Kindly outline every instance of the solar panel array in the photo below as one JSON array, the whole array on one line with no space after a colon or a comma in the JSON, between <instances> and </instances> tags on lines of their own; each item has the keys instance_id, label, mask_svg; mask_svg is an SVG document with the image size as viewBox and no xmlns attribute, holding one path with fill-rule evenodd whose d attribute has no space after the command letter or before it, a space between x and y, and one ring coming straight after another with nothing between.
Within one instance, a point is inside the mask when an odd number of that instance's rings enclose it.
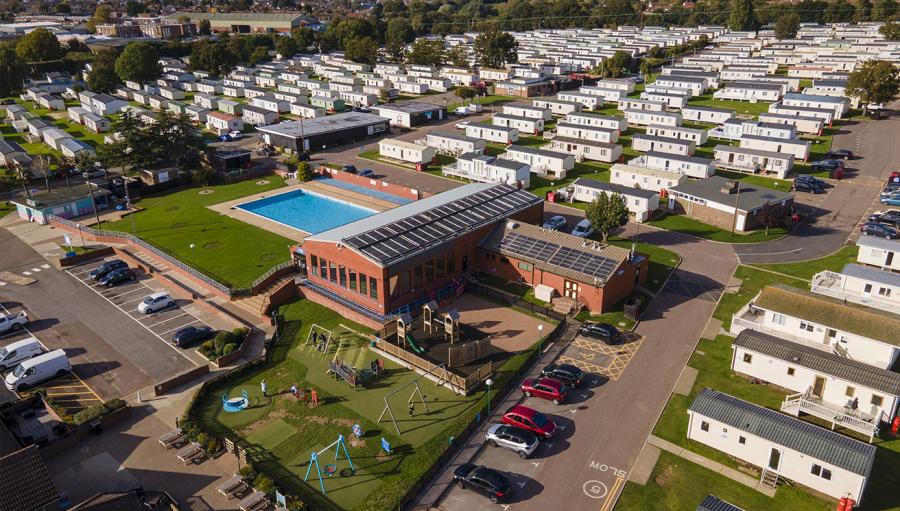
<instances>
[{"instance_id":1,"label":"solar panel array","mask_svg":"<svg viewBox=\"0 0 900 511\"><path fill-rule=\"evenodd\" d=\"M579 250L554 243L518 234L514 232L508 232L504 236L499 245L500 250L516 256L544 263L605 280L614 271L618 264L615 260L591 253L586 250Z\"/></svg>"},{"instance_id":2,"label":"solar panel array","mask_svg":"<svg viewBox=\"0 0 900 511\"><path fill-rule=\"evenodd\" d=\"M342 243L359 251L384 265L401 259L419 251L436 246L463 233L491 222L504 219L513 213L528 205L539 203L541 199L529 193L508 185L498 185L477 193L461 198L343 240Z\"/></svg>"}]
</instances>

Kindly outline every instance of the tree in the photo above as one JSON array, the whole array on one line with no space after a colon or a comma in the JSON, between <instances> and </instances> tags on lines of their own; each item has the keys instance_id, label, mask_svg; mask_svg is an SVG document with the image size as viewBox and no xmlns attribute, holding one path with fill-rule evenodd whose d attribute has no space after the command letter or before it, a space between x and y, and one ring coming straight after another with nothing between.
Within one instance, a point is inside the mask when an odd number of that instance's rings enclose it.
<instances>
[{"instance_id":1,"label":"tree","mask_svg":"<svg viewBox=\"0 0 900 511\"><path fill-rule=\"evenodd\" d=\"M466 86L461 86L456 88L455 95L462 99L464 101L473 99L476 95L476 92L474 88Z\"/></svg>"},{"instance_id":2,"label":"tree","mask_svg":"<svg viewBox=\"0 0 900 511\"><path fill-rule=\"evenodd\" d=\"M210 20L206 19L201 19L198 24L198 31L200 35L211 35L211 25Z\"/></svg>"},{"instance_id":3,"label":"tree","mask_svg":"<svg viewBox=\"0 0 900 511\"><path fill-rule=\"evenodd\" d=\"M640 73L647 78L651 74L653 67L652 62L645 58L641 60L639 68Z\"/></svg>"},{"instance_id":4,"label":"tree","mask_svg":"<svg viewBox=\"0 0 900 511\"><path fill-rule=\"evenodd\" d=\"M825 21L833 23L843 22L847 22L851 21L854 15L855 9L847 0L832 0L825 11Z\"/></svg>"},{"instance_id":5,"label":"tree","mask_svg":"<svg viewBox=\"0 0 900 511\"><path fill-rule=\"evenodd\" d=\"M93 33L96 32L96 25L108 23L111 18L111 10L109 6L105 4L99 4L95 10L91 18L87 22L87 27L89 31Z\"/></svg>"},{"instance_id":6,"label":"tree","mask_svg":"<svg viewBox=\"0 0 900 511\"><path fill-rule=\"evenodd\" d=\"M900 23L894 22L889 22L880 27L879 31L887 40L892 41L896 41L900 40Z\"/></svg>"},{"instance_id":7,"label":"tree","mask_svg":"<svg viewBox=\"0 0 900 511\"><path fill-rule=\"evenodd\" d=\"M623 76L631 67L631 58L629 54L620 50L616 50L612 56L604 60L600 67L600 76L616 78Z\"/></svg>"},{"instance_id":8,"label":"tree","mask_svg":"<svg viewBox=\"0 0 900 511\"><path fill-rule=\"evenodd\" d=\"M266 47L260 46L256 46L250 55L249 60L250 64L255 64L261 62L269 60L269 51Z\"/></svg>"},{"instance_id":9,"label":"tree","mask_svg":"<svg viewBox=\"0 0 900 511\"><path fill-rule=\"evenodd\" d=\"M138 15L147 11L143 3L133 0L128 0L125 5L125 9L128 16L134 17Z\"/></svg>"},{"instance_id":10,"label":"tree","mask_svg":"<svg viewBox=\"0 0 900 511\"><path fill-rule=\"evenodd\" d=\"M864 115L866 114L868 105L875 103L888 103L898 94L898 78L900 71L887 61L879 60L870 60L865 62L856 70L850 73L846 87L846 93L850 96L858 98L863 105Z\"/></svg>"},{"instance_id":11,"label":"tree","mask_svg":"<svg viewBox=\"0 0 900 511\"><path fill-rule=\"evenodd\" d=\"M897 9L896 0L875 0L872 10L871 17L872 21L887 21L896 13Z\"/></svg>"},{"instance_id":12,"label":"tree","mask_svg":"<svg viewBox=\"0 0 900 511\"><path fill-rule=\"evenodd\" d=\"M862 22L869 21L871 17L872 5L871 0L857 0L856 5L855 3L854 21L858 22Z\"/></svg>"},{"instance_id":13,"label":"tree","mask_svg":"<svg viewBox=\"0 0 900 511\"><path fill-rule=\"evenodd\" d=\"M13 92L20 90L26 76L27 70L24 61L17 53L12 45L5 44L0 47L0 97L6 97L12 95Z\"/></svg>"},{"instance_id":14,"label":"tree","mask_svg":"<svg viewBox=\"0 0 900 511\"><path fill-rule=\"evenodd\" d=\"M393 18L388 21L385 33L385 38L386 42L400 42L404 44L412 42L415 38L415 34L409 20L405 18Z\"/></svg>"},{"instance_id":15,"label":"tree","mask_svg":"<svg viewBox=\"0 0 900 511\"><path fill-rule=\"evenodd\" d=\"M205 40L195 42L192 46L190 57L190 64L193 69L202 70L218 76L223 76L230 72L237 64L237 55L230 51L225 43Z\"/></svg>"},{"instance_id":16,"label":"tree","mask_svg":"<svg viewBox=\"0 0 900 511\"><path fill-rule=\"evenodd\" d=\"M765 234L768 235L770 227L775 227L784 221L786 215L788 214L789 208L782 203L766 203L763 207L758 210L755 215L758 221L760 221L765 228Z\"/></svg>"},{"instance_id":17,"label":"tree","mask_svg":"<svg viewBox=\"0 0 900 511\"><path fill-rule=\"evenodd\" d=\"M382 103L388 103L390 100L390 96L388 90L385 88L380 88L379 91L378 96L378 100Z\"/></svg>"},{"instance_id":18,"label":"tree","mask_svg":"<svg viewBox=\"0 0 900 511\"><path fill-rule=\"evenodd\" d=\"M92 65L91 71L87 77L87 86L91 91L99 93L107 93L111 92L121 83L115 69L115 66L118 55L114 49L99 51Z\"/></svg>"},{"instance_id":19,"label":"tree","mask_svg":"<svg viewBox=\"0 0 900 511\"><path fill-rule=\"evenodd\" d=\"M626 200L623 195L616 193L609 194L605 192L600 194L586 207L586 216L595 230L601 234L603 243L607 242L610 231L616 228L623 226L627 222L628 216L628 212Z\"/></svg>"},{"instance_id":20,"label":"tree","mask_svg":"<svg viewBox=\"0 0 900 511\"><path fill-rule=\"evenodd\" d=\"M300 51L305 51L315 43L315 32L311 29L307 27L297 27L292 30L291 35Z\"/></svg>"},{"instance_id":21,"label":"tree","mask_svg":"<svg viewBox=\"0 0 900 511\"><path fill-rule=\"evenodd\" d=\"M279 36L276 41L275 46L276 52L283 58L290 58L299 52L297 44L293 38L289 37Z\"/></svg>"},{"instance_id":22,"label":"tree","mask_svg":"<svg viewBox=\"0 0 900 511\"><path fill-rule=\"evenodd\" d=\"M315 177L315 173L311 165L306 161L299 161L296 166L296 177L299 181L304 182L311 181Z\"/></svg>"},{"instance_id":23,"label":"tree","mask_svg":"<svg viewBox=\"0 0 900 511\"><path fill-rule=\"evenodd\" d=\"M517 62L517 53L518 43L512 35L507 32L503 32L493 29L482 33L476 39L474 45L474 52L479 62L483 65L490 68L503 68L506 64Z\"/></svg>"},{"instance_id":24,"label":"tree","mask_svg":"<svg viewBox=\"0 0 900 511\"><path fill-rule=\"evenodd\" d=\"M727 25L730 30L737 31L746 31L755 30L756 26L756 19L752 0L732 0Z\"/></svg>"},{"instance_id":25,"label":"tree","mask_svg":"<svg viewBox=\"0 0 900 511\"><path fill-rule=\"evenodd\" d=\"M54 12L58 14L67 14L71 13L71 7L66 3L59 3L54 6Z\"/></svg>"},{"instance_id":26,"label":"tree","mask_svg":"<svg viewBox=\"0 0 900 511\"><path fill-rule=\"evenodd\" d=\"M458 45L451 48L445 52L445 60L454 66L467 69L470 68L468 54L466 48L460 45Z\"/></svg>"},{"instance_id":27,"label":"tree","mask_svg":"<svg viewBox=\"0 0 900 511\"><path fill-rule=\"evenodd\" d=\"M216 172L212 166L205 162L191 172L191 177L193 182L205 188L207 188L214 177Z\"/></svg>"},{"instance_id":28,"label":"tree","mask_svg":"<svg viewBox=\"0 0 900 511\"><path fill-rule=\"evenodd\" d=\"M443 42L439 40L432 40L420 39L414 42L406 55L406 59L409 64L439 66L443 64L445 53Z\"/></svg>"},{"instance_id":29,"label":"tree","mask_svg":"<svg viewBox=\"0 0 900 511\"><path fill-rule=\"evenodd\" d=\"M115 70L121 80L125 81L132 80L140 83L154 80L160 76L162 71L159 62L159 57L155 47L147 43L141 42L135 42L127 45L115 63Z\"/></svg>"},{"instance_id":30,"label":"tree","mask_svg":"<svg viewBox=\"0 0 900 511\"><path fill-rule=\"evenodd\" d=\"M795 37L799 29L800 20L797 14L793 13L787 13L778 18L774 30L776 38L781 39L791 39Z\"/></svg>"},{"instance_id":31,"label":"tree","mask_svg":"<svg viewBox=\"0 0 900 511\"><path fill-rule=\"evenodd\" d=\"M378 44L370 37L361 37L357 38L353 38L345 42L345 57L354 62L374 65L377 61Z\"/></svg>"},{"instance_id":32,"label":"tree","mask_svg":"<svg viewBox=\"0 0 900 511\"><path fill-rule=\"evenodd\" d=\"M20 39L16 45L16 52L25 62L39 62L55 60L61 57L64 53L56 36L51 32L44 28L39 28L30 32Z\"/></svg>"}]
</instances>

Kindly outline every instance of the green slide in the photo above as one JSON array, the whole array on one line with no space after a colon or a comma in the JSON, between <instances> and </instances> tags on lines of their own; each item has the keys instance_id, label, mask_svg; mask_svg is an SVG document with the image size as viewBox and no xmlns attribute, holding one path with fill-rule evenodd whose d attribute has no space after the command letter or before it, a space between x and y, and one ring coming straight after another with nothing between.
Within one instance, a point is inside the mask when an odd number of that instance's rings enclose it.
<instances>
[{"instance_id":1,"label":"green slide","mask_svg":"<svg viewBox=\"0 0 900 511\"><path fill-rule=\"evenodd\" d=\"M408 344L412 347L413 351L420 355L426 353L426 350L423 349L416 344L414 339L411 333L406 334L406 340Z\"/></svg>"}]
</instances>

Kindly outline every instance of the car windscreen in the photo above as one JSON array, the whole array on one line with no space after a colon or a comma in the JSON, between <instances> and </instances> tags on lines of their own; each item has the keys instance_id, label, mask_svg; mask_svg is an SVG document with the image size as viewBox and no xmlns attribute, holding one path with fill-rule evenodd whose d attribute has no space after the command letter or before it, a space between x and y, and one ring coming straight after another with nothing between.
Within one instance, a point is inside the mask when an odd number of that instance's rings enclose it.
<instances>
[{"instance_id":1,"label":"car windscreen","mask_svg":"<svg viewBox=\"0 0 900 511\"><path fill-rule=\"evenodd\" d=\"M8 353L7 349L5 348L0 348L0 360L5 359Z\"/></svg>"},{"instance_id":2,"label":"car windscreen","mask_svg":"<svg viewBox=\"0 0 900 511\"><path fill-rule=\"evenodd\" d=\"M143 303L148 305L153 303L154 302L154 298L152 297L148 297L143 300Z\"/></svg>"},{"instance_id":3,"label":"car windscreen","mask_svg":"<svg viewBox=\"0 0 900 511\"><path fill-rule=\"evenodd\" d=\"M548 418L544 415L540 413L536 413L532 418L532 422L539 427L543 427L548 421Z\"/></svg>"},{"instance_id":4,"label":"car windscreen","mask_svg":"<svg viewBox=\"0 0 900 511\"><path fill-rule=\"evenodd\" d=\"M13 372L14 377L20 377L25 371L26 370L24 366L25 365L18 365Z\"/></svg>"}]
</instances>

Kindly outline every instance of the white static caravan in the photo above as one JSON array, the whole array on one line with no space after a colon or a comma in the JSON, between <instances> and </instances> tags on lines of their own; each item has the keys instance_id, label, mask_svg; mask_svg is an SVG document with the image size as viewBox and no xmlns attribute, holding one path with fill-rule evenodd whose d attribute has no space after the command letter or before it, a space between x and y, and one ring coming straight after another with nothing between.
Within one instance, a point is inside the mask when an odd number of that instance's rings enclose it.
<instances>
[{"instance_id":1,"label":"white static caravan","mask_svg":"<svg viewBox=\"0 0 900 511\"><path fill-rule=\"evenodd\" d=\"M543 119L523 117L499 113L493 115L491 119L493 125L516 128L520 134L525 133L533 135L537 135L544 130L544 123Z\"/></svg>"},{"instance_id":2,"label":"white static caravan","mask_svg":"<svg viewBox=\"0 0 900 511\"><path fill-rule=\"evenodd\" d=\"M268 96L271 94L268 90L263 88L253 87L248 86L244 88L244 96L252 100L253 98L260 97Z\"/></svg>"},{"instance_id":3,"label":"white static caravan","mask_svg":"<svg viewBox=\"0 0 900 511\"><path fill-rule=\"evenodd\" d=\"M472 181L490 183L504 183L525 188L530 187L530 167L523 163L476 153L466 153L459 156L453 164L442 166L442 174L461 177Z\"/></svg>"},{"instance_id":4,"label":"white static caravan","mask_svg":"<svg viewBox=\"0 0 900 511\"><path fill-rule=\"evenodd\" d=\"M503 107L502 114L539 119L545 121L549 121L553 119L553 113L548 109L537 107L529 104L519 103L504 104Z\"/></svg>"},{"instance_id":5,"label":"white static caravan","mask_svg":"<svg viewBox=\"0 0 900 511\"><path fill-rule=\"evenodd\" d=\"M618 193L625 198L628 211L633 215L636 222L640 223L648 220L659 207L659 193L654 191L628 187L611 183L607 183L585 178L578 178L569 186L572 190L571 198L577 201L591 203L600 193Z\"/></svg>"},{"instance_id":6,"label":"white static caravan","mask_svg":"<svg viewBox=\"0 0 900 511\"><path fill-rule=\"evenodd\" d=\"M641 126L655 125L674 126L680 126L682 121L681 114L673 112L658 112L642 110L625 110L623 113L626 121L630 124Z\"/></svg>"},{"instance_id":7,"label":"white static caravan","mask_svg":"<svg viewBox=\"0 0 900 511\"><path fill-rule=\"evenodd\" d=\"M81 124L83 123L83 117L85 114L92 113L88 109L81 107L68 107L67 110L68 118L73 122Z\"/></svg>"},{"instance_id":8,"label":"white static caravan","mask_svg":"<svg viewBox=\"0 0 900 511\"><path fill-rule=\"evenodd\" d=\"M434 160L436 154L434 148L400 140L394 139L383 139L379 141L379 152L380 156L411 163L418 165L426 165Z\"/></svg>"},{"instance_id":9,"label":"white static caravan","mask_svg":"<svg viewBox=\"0 0 900 511\"><path fill-rule=\"evenodd\" d=\"M184 91L172 87L166 86L160 86L159 89L159 95L167 99L174 100L180 100L185 98L185 94Z\"/></svg>"},{"instance_id":10,"label":"white static caravan","mask_svg":"<svg viewBox=\"0 0 900 511\"><path fill-rule=\"evenodd\" d=\"M606 88L595 86L583 86L578 89L581 93L599 97L604 102L610 102L614 103L627 96L627 95L623 90L617 89Z\"/></svg>"},{"instance_id":11,"label":"white static caravan","mask_svg":"<svg viewBox=\"0 0 900 511\"><path fill-rule=\"evenodd\" d=\"M84 126L96 133L106 132L110 130L111 124L108 118L92 113L87 113L82 118Z\"/></svg>"},{"instance_id":12,"label":"white static caravan","mask_svg":"<svg viewBox=\"0 0 900 511\"><path fill-rule=\"evenodd\" d=\"M378 102L378 98L376 95L363 92L347 91L340 91L340 98L344 100L345 104L366 107L375 106Z\"/></svg>"},{"instance_id":13,"label":"white static caravan","mask_svg":"<svg viewBox=\"0 0 900 511\"><path fill-rule=\"evenodd\" d=\"M290 114L305 118L314 118L327 116L324 108L311 106L310 105L294 103L290 105Z\"/></svg>"},{"instance_id":14,"label":"white static caravan","mask_svg":"<svg viewBox=\"0 0 900 511\"><path fill-rule=\"evenodd\" d=\"M697 395L688 409L688 438L728 454L771 473L778 478L783 478L808 487L837 499L848 496L858 503L861 499L875 460L875 447L789 416L707 388Z\"/></svg>"},{"instance_id":15,"label":"white static caravan","mask_svg":"<svg viewBox=\"0 0 900 511\"><path fill-rule=\"evenodd\" d=\"M506 147L506 152L503 157L510 160L528 164L532 172L542 175L546 175L551 176L556 179L564 179L569 171L574 168L575 159L573 155L544 149L513 145Z\"/></svg>"},{"instance_id":16,"label":"white static caravan","mask_svg":"<svg viewBox=\"0 0 900 511\"><path fill-rule=\"evenodd\" d=\"M834 119L841 119L850 111L850 102L848 98L844 97L823 96L807 94L793 93L787 93L782 100L783 105L789 107L796 107L815 108L834 111Z\"/></svg>"},{"instance_id":17,"label":"white static caravan","mask_svg":"<svg viewBox=\"0 0 900 511\"><path fill-rule=\"evenodd\" d=\"M646 91L641 93L640 98L643 99L660 102L664 103L667 108L680 110L687 105L688 96L684 95L662 92L648 92Z\"/></svg>"},{"instance_id":18,"label":"white static caravan","mask_svg":"<svg viewBox=\"0 0 900 511\"><path fill-rule=\"evenodd\" d=\"M593 110L597 108L603 101L599 96L571 91L561 91L556 96L559 100L568 101L581 104L584 109Z\"/></svg>"},{"instance_id":19,"label":"white static caravan","mask_svg":"<svg viewBox=\"0 0 900 511\"><path fill-rule=\"evenodd\" d=\"M603 128L617 131L620 134L628 129L628 121L620 117L593 113L589 112L580 112L578 113L571 113L566 116L564 122L572 124Z\"/></svg>"},{"instance_id":20,"label":"white static caravan","mask_svg":"<svg viewBox=\"0 0 900 511\"><path fill-rule=\"evenodd\" d=\"M688 89L692 91L693 96L698 96L703 94L710 85L708 80L704 78L691 76L679 75L659 75L655 81L657 85L674 88Z\"/></svg>"},{"instance_id":21,"label":"white static caravan","mask_svg":"<svg viewBox=\"0 0 900 511\"><path fill-rule=\"evenodd\" d=\"M260 126L272 124L278 122L279 116L277 112L257 107L250 105L246 105L243 109L242 118L245 123L254 126Z\"/></svg>"},{"instance_id":22,"label":"white static caravan","mask_svg":"<svg viewBox=\"0 0 900 511\"><path fill-rule=\"evenodd\" d=\"M276 99L286 101L292 104L308 104L308 98L307 94L299 94L291 92L281 91L274 91L273 95Z\"/></svg>"},{"instance_id":23,"label":"white static caravan","mask_svg":"<svg viewBox=\"0 0 900 511\"><path fill-rule=\"evenodd\" d=\"M575 156L576 161L588 160L609 163L619 161L623 152L623 147L618 144L614 144L561 136L555 136L547 147L551 150L570 154Z\"/></svg>"},{"instance_id":24,"label":"white static caravan","mask_svg":"<svg viewBox=\"0 0 900 511\"><path fill-rule=\"evenodd\" d=\"M817 135L821 135L824 125L824 121L818 117L795 116L768 112L764 112L759 114L758 118L760 122L772 124L785 124L794 127L797 133Z\"/></svg>"},{"instance_id":25,"label":"white static caravan","mask_svg":"<svg viewBox=\"0 0 900 511\"><path fill-rule=\"evenodd\" d=\"M754 103L761 101L768 101L773 102L779 100L784 92L784 86L771 83L743 82L731 82L726 84L721 88L713 93L713 97L720 100L743 101Z\"/></svg>"},{"instance_id":26,"label":"white static caravan","mask_svg":"<svg viewBox=\"0 0 900 511\"><path fill-rule=\"evenodd\" d=\"M228 85L223 86L223 90L222 94L227 97L237 98L238 97L245 97L245 90L242 86Z\"/></svg>"},{"instance_id":27,"label":"white static caravan","mask_svg":"<svg viewBox=\"0 0 900 511\"><path fill-rule=\"evenodd\" d=\"M695 122L720 124L731 118L735 117L736 111L732 110L708 107L686 106L681 111L684 120Z\"/></svg>"},{"instance_id":28,"label":"white static caravan","mask_svg":"<svg viewBox=\"0 0 900 511\"><path fill-rule=\"evenodd\" d=\"M811 142L799 139L784 139L765 137L754 135L744 135L740 138L739 145L742 148L746 148L783 153L793 154L795 158L800 159L804 161L808 160Z\"/></svg>"},{"instance_id":29,"label":"white static caravan","mask_svg":"<svg viewBox=\"0 0 900 511\"><path fill-rule=\"evenodd\" d=\"M207 113L206 124L208 129L219 135L233 131L242 131L244 128L244 121L239 117L221 112L211 111Z\"/></svg>"},{"instance_id":30,"label":"white static caravan","mask_svg":"<svg viewBox=\"0 0 900 511\"><path fill-rule=\"evenodd\" d=\"M267 95L265 96L258 96L251 99L250 104L252 106L278 113L284 113L290 111L290 102L275 98L273 95Z\"/></svg>"},{"instance_id":31,"label":"white static caravan","mask_svg":"<svg viewBox=\"0 0 900 511\"><path fill-rule=\"evenodd\" d=\"M900 240L892 240L870 236L861 236L856 243L859 248L857 255L857 261L869 265L888 270L892 270L896 272L900 272Z\"/></svg>"},{"instance_id":32,"label":"white static caravan","mask_svg":"<svg viewBox=\"0 0 900 511\"><path fill-rule=\"evenodd\" d=\"M610 172L610 182L621 185L633 188L637 188L659 192L673 188L688 181L688 177L680 172L617 163L612 165Z\"/></svg>"},{"instance_id":33,"label":"white static caravan","mask_svg":"<svg viewBox=\"0 0 900 511\"><path fill-rule=\"evenodd\" d=\"M618 101L618 109L623 111L630 110L635 110L657 112L661 112L666 110L666 104L663 102L637 98L623 98Z\"/></svg>"},{"instance_id":34,"label":"white static caravan","mask_svg":"<svg viewBox=\"0 0 900 511\"><path fill-rule=\"evenodd\" d=\"M767 151L724 145L717 145L714 149L714 157L717 163L717 167L729 170L736 170L742 172L769 174L779 179L784 179L793 166L794 154Z\"/></svg>"},{"instance_id":35,"label":"white static caravan","mask_svg":"<svg viewBox=\"0 0 900 511\"><path fill-rule=\"evenodd\" d=\"M556 136L566 137L606 143L617 143L619 136L619 132L615 130L591 126L577 124L573 124L566 122L557 123Z\"/></svg>"},{"instance_id":36,"label":"white static caravan","mask_svg":"<svg viewBox=\"0 0 900 511\"><path fill-rule=\"evenodd\" d=\"M218 107L219 98L215 96L201 93L202 94L194 94L194 103L202 107L209 109L217 109Z\"/></svg>"},{"instance_id":37,"label":"white static caravan","mask_svg":"<svg viewBox=\"0 0 900 511\"><path fill-rule=\"evenodd\" d=\"M679 172L689 177L697 179L704 179L715 174L715 163L712 159L690 156L684 156L662 153L653 151L643 154L629 161L628 164L634 166L641 166L674 172Z\"/></svg>"},{"instance_id":38,"label":"white static caravan","mask_svg":"<svg viewBox=\"0 0 900 511\"><path fill-rule=\"evenodd\" d=\"M706 143L708 138L708 130L676 126L654 125L649 125L646 129L647 135L693 141L698 146Z\"/></svg>"},{"instance_id":39,"label":"white static caravan","mask_svg":"<svg viewBox=\"0 0 900 511\"><path fill-rule=\"evenodd\" d=\"M419 76L414 78L416 82L427 85L428 89L440 92L446 92L453 84L449 79L441 77Z\"/></svg>"},{"instance_id":40,"label":"white static caravan","mask_svg":"<svg viewBox=\"0 0 900 511\"><path fill-rule=\"evenodd\" d=\"M433 131L425 135L425 145L433 148L439 153L458 155L466 153L471 153L482 154L486 146L486 142L482 139L469 137L452 132L438 131Z\"/></svg>"},{"instance_id":41,"label":"white static caravan","mask_svg":"<svg viewBox=\"0 0 900 511\"><path fill-rule=\"evenodd\" d=\"M59 143L63 140L69 138L74 138L68 133L60 128L51 127L41 132L41 136L45 144L56 150L60 150Z\"/></svg>"},{"instance_id":42,"label":"white static caravan","mask_svg":"<svg viewBox=\"0 0 900 511\"><path fill-rule=\"evenodd\" d=\"M478 138L491 142L510 144L518 141L519 135L517 129L478 122L466 124L465 131L467 137Z\"/></svg>"},{"instance_id":43,"label":"white static caravan","mask_svg":"<svg viewBox=\"0 0 900 511\"><path fill-rule=\"evenodd\" d=\"M653 93L673 94L675 95L684 96L688 98L692 97L692 92L690 89L676 88L672 88L658 85L652 84L645 85L644 92Z\"/></svg>"},{"instance_id":44,"label":"white static caravan","mask_svg":"<svg viewBox=\"0 0 900 511\"><path fill-rule=\"evenodd\" d=\"M634 81L625 79L601 79L596 82L595 86L603 88L619 90L623 91L626 95L634 92L636 85Z\"/></svg>"},{"instance_id":45,"label":"white static caravan","mask_svg":"<svg viewBox=\"0 0 900 511\"><path fill-rule=\"evenodd\" d=\"M814 117L820 119L830 126L835 118L833 110L827 109L792 106L785 105L779 102L770 105L768 109L768 113L800 117Z\"/></svg>"},{"instance_id":46,"label":"white static caravan","mask_svg":"<svg viewBox=\"0 0 900 511\"><path fill-rule=\"evenodd\" d=\"M223 94L223 85L220 81L212 80L201 80L195 84L196 91L202 93L212 95Z\"/></svg>"},{"instance_id":47,"label":"white static caravan","mask_svg":"<svg viewBox=\"0 0 900 511\"><path fill-rule=\"evenodd\" d=\"M419 94L417 95L425 94L428 90L428 85L423 83L404 81L396 81L392 83L397 90L401 93L408 94Z\"/></svg>"},{"instance_id":48,"label":"white static caravan","mask_svg":"<svg viewBox=\"0 0 900 511\"><path fill-rule=\"evenodd\" d=\"M535 98L533 101L533 106L550 110L555 115L565 115L574 112L579 112L583 109L583 105L580 103L553 98Z\"/></svg>"},{"instance_id":49,"label":"white static caravan","mask_svg":"<svg viewBox=\"0 0 900 511\"><path fill-rule=\"evenodd\" d=\"M637 133L632 136L632 147L635 151L644 152L652 151L685 156L693 155L695 150L695 143L692 141L673 138L654 136Z\"/></svg>"}]
</instances>

